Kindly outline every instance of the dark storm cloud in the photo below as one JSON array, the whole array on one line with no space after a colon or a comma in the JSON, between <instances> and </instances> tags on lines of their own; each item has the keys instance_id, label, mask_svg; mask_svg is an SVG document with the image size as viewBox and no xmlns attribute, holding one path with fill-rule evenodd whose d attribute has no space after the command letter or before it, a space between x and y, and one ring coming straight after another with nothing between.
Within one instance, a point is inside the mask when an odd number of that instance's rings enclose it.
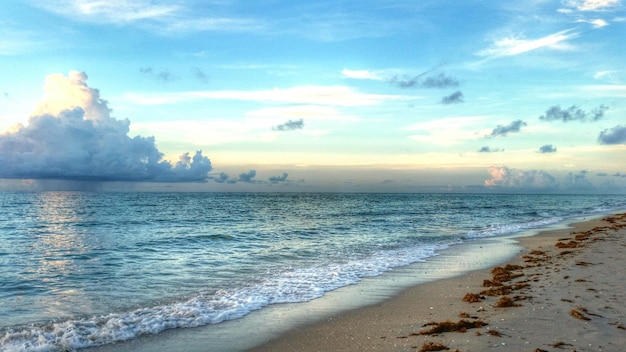
<instances>
[{"instance_id":1,"label":"dark storm cloud","mask_svg":"<svg viewBox=\"0 0 626 352\"><path fill-rule=\"evenodd\" d=\"M68 77L60 75L50 75L46 80L44 91L54 91L57 96L65 94L62 99L76 99L70 103L74 108L61 108L57 100L44 100L39 104L36 115L30 117L27 125L17 125L13 131L0 135L0 178L84 180L95 181L149 181L172 182L206 181L212 166L210 160L199 151L192 156L187 153L181 155L178 162L174 165L162 159L163 154L157 149L154 137L128 136L130 123L128 119L118 120L112 117L106 101L100 98L98 90L90 87L85 83L87 77L84 73L72 71Z\"/></svg>"},{"instance_id":2,"label":"dark storm cloud","mask_svg":"<svg viewBox=\"0 0 626 352\"><path fill-rule=\"evenodd\" d=\"M388 81L395 86L401 88L440 88L458 87L459 83L456 78L449 76L444 73L440 73L436 75L425 77L432 71L428 71L412 77L410 76L394 76Z\"/></svg>"},{"instance_id":3,"label":"dark storm cloud","mask_svg":"<svg viewBox=\"0 0 626 352\"><path fill-rule=\"evenodd\" d=\"M618 125L610 129L606 129L599 134L598 139L600 144L610 145L615 144L626 144L626 126Z\"/></svg>"},{"instance_id":4,"label":"dark storm cloud","mask_svg":"<svg viewBox=\"0 0 626 352\"><path fill-rule=\"evenodd\" d=\"M540 147L538 152L541 153L555 153L557 150L557 148L552 145L544 145Z\"/></svg>"},{"instance_id":5,"label":"dark storm cloud","mask_svg":"<svg viewBox=\"0 0 626 352\"><path fill-rule=\"evenodd\" d=\"M581 109L576 105L573 105L566 109L563 109L559 106L553 106L548 109L545 114L540 116L539 119L545 121L561 121L565 122L574 121L598 121L604 117L604 112L609 109L606 105L601 105L594 109L588 112Z\"/></svg>"},{"instance_id":6,"label":"dark storm cloud","mask_svg":"<svg viewBox=\"0 0 626 352\"><path fill-rule=\"evenodd\" d=\"M164 70L158 71L151 67L147 66L148 67L143 67L139 70L141 73L146 75L152 77L152 78L162 82L169 82L175 80L176 78L172 73L167 70Z\"/></svg>"},{"instance_id":7,"label":"dark storm cloud","mask_svg":"<svg viewBox=\"0 0 626 352\"><path fill-rule=\"evenodd\" d=\"M299 129L301 129L304 127L304 123L303 119L298 119L300 120L290 120L283 124L282 124L272 127L272 130L277 131L291 131Z\"/></svg>"},{"instance_id":8,"label":"dark storm cloud","mask_svg":"<svg viewBox=\"0 0 626 352\"><path fill-rule=\"evenodd\" d=\"M491 148L488 146L482 146L484 147L480 148L478 152L481 153L488 153L503 152L504 150L505 149L495 148Z\"/></svg>"},{"instance_id":9,"label":"dark storm cloud","mask_svg":"<svg viewBox=\"0 0 626 352\"><path fill-rule=\"evenodd\" d=\"M280 176L273 176L269 177L269 182L273 183L284 182L287 180L288 174L289 173L282 173L282 175Z\"/></svg>"},{"instance_id":10,"label":"dark storm cloud","mask_svg":"<svg viewBox=\"0 0 626 352\"><path fill-rule=\"evenodd\" d=\"M250 170L246 173L241 173L239 176L239 181L244 182L250 183L254 182L253 179L256 175L256 170Z\"/></svg>"},{"instance_id":11,"label":"dark storm cloud","mask_svg":"<svg viewBox=\"0 0 626 352\"><path fill-rule=\"evenodd\" d=\"M460 91L456 91L450 95L442 98L442 104L449 105L449 104L462 103L463 101L463 93Z\"/></svg>"},{"instance_id":12,"label":"dark storm cloud","mask_svg":"<svg viewBox=\"0 0 626 352\"><path fill-rule=\"evenodd\" d=\"M505 126L501 125L499 125L493 129L490 135L486 136L486 137L490 138L494 137L503 136L503 137L510 133L515 133L520 131L522 127L527 125L527 123L521 120L516 120Z\"/></svg>"}]
</instances>

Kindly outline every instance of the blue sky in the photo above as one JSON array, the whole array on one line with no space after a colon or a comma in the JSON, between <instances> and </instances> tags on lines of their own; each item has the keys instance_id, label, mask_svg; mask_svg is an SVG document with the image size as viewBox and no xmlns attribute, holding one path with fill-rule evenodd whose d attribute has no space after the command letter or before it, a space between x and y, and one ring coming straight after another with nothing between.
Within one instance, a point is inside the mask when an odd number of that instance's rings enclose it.
<instances>
[{"instance_id":1,"label":"blue sky","mask_svg":"<svg viewBox=\"0 0 626 352\"><path fill-rule=\"evenodd\" d=\"M626 4L619 0L505 1L234 1L23 0L6 2L0 14L0 155L2 188L26 188L63 183L98 184L99 189L170 189L220 191L313 191L626 192L626 45Z\"/></svg>"}]
</instances>

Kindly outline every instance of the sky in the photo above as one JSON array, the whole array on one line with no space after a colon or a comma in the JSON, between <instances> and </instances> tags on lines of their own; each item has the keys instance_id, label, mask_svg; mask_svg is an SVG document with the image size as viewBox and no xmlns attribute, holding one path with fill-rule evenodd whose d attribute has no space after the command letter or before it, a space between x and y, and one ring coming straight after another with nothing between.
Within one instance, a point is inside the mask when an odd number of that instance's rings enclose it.
<instances>
[{"instance_id":1,"label":"sky","mask_svg":"<svg viewBox=\"0 0 626 352\"><path fill-rule=\"evenodd\" d=\"M8 0L0 11L0 189L34 189L328 192L443 192L626 193L626 4L621 0L575 0L465 1L441 0L372 1L106 0Z\"/></svg>"}]
</instances>

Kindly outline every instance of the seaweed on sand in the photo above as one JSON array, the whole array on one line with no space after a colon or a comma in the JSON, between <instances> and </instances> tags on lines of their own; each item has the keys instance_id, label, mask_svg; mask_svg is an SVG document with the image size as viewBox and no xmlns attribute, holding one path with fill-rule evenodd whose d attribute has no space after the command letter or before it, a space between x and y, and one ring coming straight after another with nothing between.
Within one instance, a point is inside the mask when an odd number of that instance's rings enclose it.
<instances>
[{"instance_id":1,"label":"seaweed on sand","mask_svg":"<svg viewBox=\"0 0 626 352\"><path fill-rule=\"evenodd\" d=\"M430 335L456 331L460 332L464 332L469 329L478 328L489 325L481 320L469 321L463 319L455 323L449 320L443 322L428 324L426 325L433 325L429 330L422 331L418 334L422 335Z\"/></svg>"}]
</instances>

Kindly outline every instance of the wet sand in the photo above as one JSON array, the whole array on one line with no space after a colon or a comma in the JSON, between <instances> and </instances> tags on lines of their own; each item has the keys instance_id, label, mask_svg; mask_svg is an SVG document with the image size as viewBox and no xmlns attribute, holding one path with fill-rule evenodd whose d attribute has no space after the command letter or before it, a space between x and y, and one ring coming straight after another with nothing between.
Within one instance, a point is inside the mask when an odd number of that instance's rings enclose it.
<instances>
[{"instance_id":1,"label":"wet sand","mask_svg":"<svg viewBox=\"0 0 626 352\"><path fill-rule=\"evenodd\" d=\"M251 350L256 351L429 351L445 350L466 352L495 350L512 351L622 351L626 343L626 251L626 213L576 224L571 228L548 231L535 236L518 239L525 249L506 265L500 265L499 269L474 271L462 276L419 285L406 290L389 300L328 318L323 321L294 329L279 337Z\"/></svg>"}]
</instances>

